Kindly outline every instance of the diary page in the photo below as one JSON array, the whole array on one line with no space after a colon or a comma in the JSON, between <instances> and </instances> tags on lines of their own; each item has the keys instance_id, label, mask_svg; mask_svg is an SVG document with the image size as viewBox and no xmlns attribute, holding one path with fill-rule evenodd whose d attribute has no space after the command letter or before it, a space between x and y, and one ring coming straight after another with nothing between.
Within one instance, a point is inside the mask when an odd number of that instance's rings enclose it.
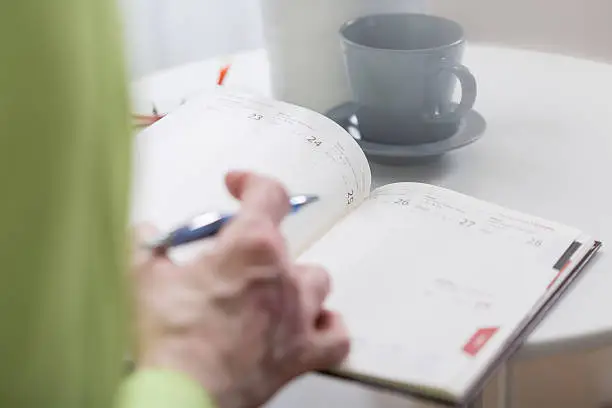
<instances>
[{"instance_id":1,"label":"diary page","mask_svg":"<svg viewBox=\"0 0 612 408\"><path fill-rule=\"evenodd\" d=\"M224 185L224 175L231 169L250 170L276 178L284 184L290 194L315 194L320 196L320 201L287 218L283 227L287 235L291 251L295 255L328 229L349 210L357 206L369 193L371 177L367 160L355 141L341 128L326 117L296 106L252 96L232 93L220 89L191 100L183 106L139 134L135 142L133 203L132 222L152 222L162 230L173 228L195 215L205 211L231 211L237 209L238 204L227 192ZM198 251L204 244L194 244ZM194 248L188 248L185 252L192 253Z\"/></svg>"},{"instance_id":2,"label":"diary page","mask_svg":"<svg viewBox=\"0 0 612 408\"><path fill-rule=\"evenodd\" d=\"M422 184L403 183L383 187L375 191L365 202L304 253L299 261L320 263L330 271L334 283L328 306L341 312L345 317L353 339L351 355L340 370L354 375L447 391L455 395L461 394L475 375L485 366L522 321L540 301L561 271L554 266L580 234L577 230L515 212L450 191Z\"/></svg>"}]
</instances>

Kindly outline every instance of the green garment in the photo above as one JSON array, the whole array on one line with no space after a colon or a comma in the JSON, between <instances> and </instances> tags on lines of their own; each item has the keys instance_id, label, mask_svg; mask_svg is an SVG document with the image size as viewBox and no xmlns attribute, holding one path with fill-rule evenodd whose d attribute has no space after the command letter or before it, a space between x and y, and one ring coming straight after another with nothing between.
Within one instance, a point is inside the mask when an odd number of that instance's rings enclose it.
<instances>
[{"instance_id":1,"label":"green garment","mask_svg":"<svg viewBox=\"0 0 612 408\"><path fill-rule=\"evenodd\" d=\"M0 0L0 229L0 408L110 408L115 403L123 372L122 361L128 346L125 278L127 262L127 211L129 184L131 133L129 101L127 97L119 20L115 14L115 0ZM198 408L210 406L202 389L190 380L175 373L141 371L125 382L117 404L122 408Z\"/></svg>"}]
</instances>

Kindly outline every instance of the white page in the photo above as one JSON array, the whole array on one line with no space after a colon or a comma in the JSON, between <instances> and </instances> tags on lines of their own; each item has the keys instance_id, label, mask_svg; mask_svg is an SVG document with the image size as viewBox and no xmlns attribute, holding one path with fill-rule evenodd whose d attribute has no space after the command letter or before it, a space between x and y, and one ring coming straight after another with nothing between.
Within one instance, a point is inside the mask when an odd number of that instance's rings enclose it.
<instances>
[{"instance_id":1,"label":"white page","mask_svg":"<svg viewBox=\"0 0 612 408\"><path fill-rule=\"evenodd\" d=\"M544 295L550 283L559 272L552 267L580 233L574 229L524 215L453 192L422 184L403 183L381 187L300 257L300 261L320 263L330 271L333 279L333 290L328 305L345 316L353 341L352 353L341 370L357 375L444 390L458 397ZM496 332L474 357L462 350L478 329L497 328Z\"/></svg>"},{"instance_id":2,"label":"white page","mask_svg":"<svg viewBox=\"0 0 612 408\"><path fill-rule=\"evenodd\" d=\"M161 229L172 229L195 214L210 210L230 211L237 209L237 202L227 193L224 183L224 175L231 169L250 170L273 177L281 181L291 194L318 194L320 201L287 218L283 227L288 239L291 253L296 254L325 231L348 210L357 206L369 193L371 178L368 162L356 142L339 126L324 116L292 105L242 94L236 94L220 90L199 96L139 134L136 140L134 171L135 172L132 222L151 222ZM186 256L192 256L195 248L190 248ZM196 244L199 251L204 245Z\"/></svg>"}]
</instances>

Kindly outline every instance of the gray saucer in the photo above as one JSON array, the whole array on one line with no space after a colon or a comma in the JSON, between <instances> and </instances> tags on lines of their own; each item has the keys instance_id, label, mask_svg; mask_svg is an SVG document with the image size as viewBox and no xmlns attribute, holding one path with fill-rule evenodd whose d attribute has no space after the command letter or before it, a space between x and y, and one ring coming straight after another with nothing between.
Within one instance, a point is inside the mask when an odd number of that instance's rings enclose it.
<instances>
[{"instance_id":1,"label":"gray saucer","mask_svg":"<svg viewBox=\"0 0 612 408\"><path fill-rule=\"evenodd\" d=\"M390 165L404 165L419 162L425 159L433 159L451 151L473 143L483 135L486 128L486 122L482 116L474 110L470 111L461 121L455 134L446 139L430 143L411 145L388 145L362 140L360 135L358 121L355 115L356 106L353 102L348 102L330 110L326 115L337 123L350 133L363 150L368 158L374 162Z\"/></svg>"}]
</instances>

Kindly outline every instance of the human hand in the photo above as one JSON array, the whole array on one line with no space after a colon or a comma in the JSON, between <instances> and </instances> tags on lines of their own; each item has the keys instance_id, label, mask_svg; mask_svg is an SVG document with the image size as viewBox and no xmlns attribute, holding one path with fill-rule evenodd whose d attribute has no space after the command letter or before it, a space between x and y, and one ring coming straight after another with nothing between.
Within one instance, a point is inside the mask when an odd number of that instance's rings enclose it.
<instances>
[{"instance_id":1,"label":"human hand","mask_svg":"<svg viewBox=\"0 0 612 408\"><path fill-rule=\"evenodd\" d=\"M217 237L211 250L186 266L176 266L165 254L140 251L136 257L135 274L137 349L137 365L139 369L158 368L180 371L199 381L215 400L220 408L253 408L264 404L283 386L296 377L310 371L329 368L341 362L349 352L348 334L340 316L323 308L323 303L330 290L328 273L316 266L294 264L289 258L279 226L289 209L288 195L279 184L266 178L248 173L229 173L225 182L232 195L241 201L241 210Z\"/></svg>"}]
</instances>

